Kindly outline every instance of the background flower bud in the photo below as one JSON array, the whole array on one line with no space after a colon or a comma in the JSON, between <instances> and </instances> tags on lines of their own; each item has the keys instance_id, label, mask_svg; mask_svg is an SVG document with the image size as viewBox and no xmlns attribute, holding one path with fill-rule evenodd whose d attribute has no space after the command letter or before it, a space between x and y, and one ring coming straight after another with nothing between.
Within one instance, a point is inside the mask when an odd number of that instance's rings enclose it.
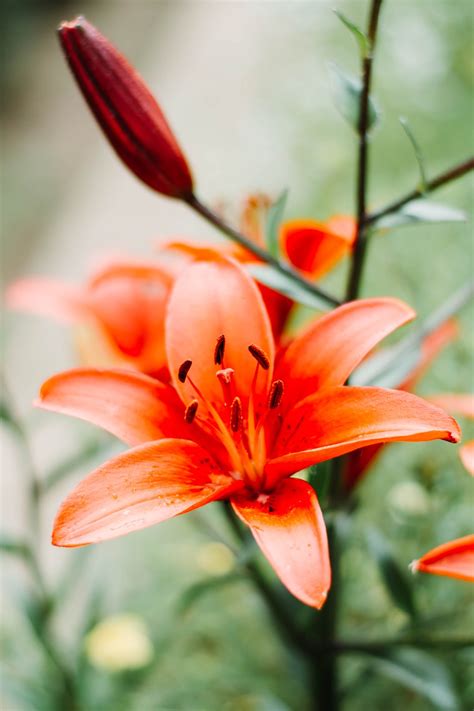
<instances>
[{"instance_id":1,"label":"background flower bud","mask_svg":"<svg viewBox=\"0 0 474 711\"><path fill-rule=\"evenodd\" d=\"M60 42L72 72L88 104L106 136L119 156L131 171L151 188L169 197L184 198L192 194L193 180L185 158L158 104L137 72L105 37L82 16L70 22L62 23L58 30Z\"/></svg>"}]
</instances>

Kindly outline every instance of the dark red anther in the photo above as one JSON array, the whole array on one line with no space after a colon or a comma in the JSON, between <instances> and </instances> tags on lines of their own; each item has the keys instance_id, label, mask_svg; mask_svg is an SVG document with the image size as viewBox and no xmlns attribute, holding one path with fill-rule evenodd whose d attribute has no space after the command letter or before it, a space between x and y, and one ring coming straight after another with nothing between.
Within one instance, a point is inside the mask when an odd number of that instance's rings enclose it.
<instances>
[{"instance_id":1,"label":"dark red anther","mask_svg":"<svg viewBox=\"0 0 474 711\"><path fill-rule=\"evenodd\" d=\"M268 370L270 366L270 361L266 353L260 348L254 344L247 346L250 353L264 370Z\"/></svg>"},{"instance_id":2,"label":"dark red anther","mask_svg":"<svg viewBox=\"0 0 474 711\"><path fill-rule=\"evenodd\" d=\"M186 408L184 418L186 423L191 424L195 417L198 409L199 403L197 399L193 399Z\"/></svg>"},{"instance_id":3,"label":"dark red anther","mask_svg":"<svg viewBox=\"0 0 474 711\"><path fill-rule=\"evenodd\" d=\"M232 403L231 408L231 413L230 424L232 432L238 432L240 428L242 412L242 408L241 401L239 397L235 397Z\"/></svg>"},{"instance_id":4,"label":"dark red anther","mask_svg":"<svg viewBox=\"0 0 474 711\"><path fill-rule=\"evenodd\" d=\"M214 363L217 365L221 365L223 361L225 348L225 335L220 335L217 339L214 352Z\"/></svg>"},{"instance_id":5,"label":"dark red anther","mask_svg":"<svg viewBox=\"0 0 474 711\"><path fill-rule=\"evenodd\" d=\"M178 379L181 383L185 382L189 371L192 365L192 361L191 360L187 360L183 362L179 368L178 373Z\"/></svg>"},{"instance_id":6,"label":"dark red anther","mask_svg":"<svg viewBox=\"0 0 474 711\"><path fill-rule=\"evenodd\" d=\"M268 400L268 407L271 409L275 409L280 405L284 391L284 384L282 380L277 380L272 383Z\"/></svg>"}]
</instances>

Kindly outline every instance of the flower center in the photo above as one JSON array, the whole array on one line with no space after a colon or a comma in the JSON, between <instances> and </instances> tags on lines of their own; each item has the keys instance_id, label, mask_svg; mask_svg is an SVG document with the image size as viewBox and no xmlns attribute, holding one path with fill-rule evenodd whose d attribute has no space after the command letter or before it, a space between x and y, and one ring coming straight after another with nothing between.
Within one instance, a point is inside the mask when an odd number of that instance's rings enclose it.
<instances>
[{"instance_id":1,"label":"flower center","mask_svg":"<svg viewBox=\"0 0 474 711\"><path fill-rule=\"evenodd\" d=\"M236 393L235 370L225 366L225 336L221 335L217 340L214 351L214 364L216 368L216 376L222 389L223 407L219 410L206 398L190 376L192 360L184 361L178 371L178 378L180 382L189 384L197 397L187 405L184 418L187 423L192 423L196 418L199 422L202 407L204 411L204 421L207 426L211 425L213 432L223 444L229 457L233 469L231 473L235 478L244 479L249 488L260 492L264 486L264 468L267 457L267 450L269 433L275 436L281 424L281 416L278 412L284 393L284 384L282 380L273 381L266 398L266 403L263 409L258 401L257 383L260 371L269 369L270 361L264 350L254 344L248 345L248 353L257 361L245 407L240 396Z\"/></svg>"}]
</instances>

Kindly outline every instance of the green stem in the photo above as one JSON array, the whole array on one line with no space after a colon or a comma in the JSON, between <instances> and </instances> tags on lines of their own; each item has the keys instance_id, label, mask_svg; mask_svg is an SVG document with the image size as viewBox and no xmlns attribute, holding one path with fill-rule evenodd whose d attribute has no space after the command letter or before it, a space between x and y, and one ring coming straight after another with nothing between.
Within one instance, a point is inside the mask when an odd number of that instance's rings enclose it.
<instances>
[{"instance_id":1,"label":"green stem","mask_svg":"<svg viewBox=\"0 0 474 711\"><path fill-rule=\"evenodd\" d=\"M387 205L386 207L374 212L366 217L366 225L373 225L382 218L398 211L403 207L410 202L423 197L426 194L432 192L449 183L462 177L474 169L474 156L461 163L456 165L427 182L424 188L417 188L408 193L401 198Z\"/></svg>"},{"instance_id":2,"label":"green stem","mask_svg":"<svg viewBox=\"0 0 474 711\"><path fill-rule=\"evenodd\" d=\"M42 612L41 627L34 630L38 639L47 657L57 669L62 688L62 696L60 702L61 711L75 711L78 707L76 700L76 693L73 675L65 664L60 653L57 649L48 629L48 623L51 607L51 598L41 569L39 548L41 540L40 503L41 490L32 455L27 434L22 424L13 412L12 408L4 401L3 405L6 415L5 420L15 434L20 445L25 461L25 470L28 476L29 529L30 540L25 549L25 554L23 558L30 571L32 577L36 584L38 599ZM7 396L7 389L4 385L3 393L6 402Z\"/></svg>"},{"instance_id":3,"label":"green stem","mask_svg":"<svg viewBox=\"0 0 474 711\"><path fill-rule=\"evenodd\" d=\"M362 68L362 88L360 100L358 131L359 137L359 150L358 154L356 192L357 212L357 230L346 296L346 301L357 298L359 291L363 267L365 259L368 239L367 224L367 211L366 207L369 169L369 144L368 140L369 120L369 104L372 76L373 61L378 24L382 0L372 0L367 33L368 45L368 50L363 59Z\"/></svg>"},{"instance_id":4,"label":"green stem","mask_svg":"<svg viewBox=\"0 0 474 711\"><path fill-rule=\"evenodd\" d=\"M220 231L242 247L252 253L260 259L296 283L308 292L313 294L323 300L332 307L339 306L341 302L331 295L305 278L289 264L274 257L266 250L239 232L229 225L198 199L195 195L191 195L186 201L188 205Z\"/></svg>"}]
</instances>

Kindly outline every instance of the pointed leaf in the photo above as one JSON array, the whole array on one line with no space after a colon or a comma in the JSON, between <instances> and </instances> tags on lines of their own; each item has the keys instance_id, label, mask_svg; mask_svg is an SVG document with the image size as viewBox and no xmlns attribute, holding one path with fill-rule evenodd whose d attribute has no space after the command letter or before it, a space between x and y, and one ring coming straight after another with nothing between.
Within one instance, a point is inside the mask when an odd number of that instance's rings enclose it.
<instances>
[{"instance_id":1,"label":"pointed leaf","mask_svg":"<svg viewBox=\"0 0 474 711\"><path fill-rule=\"evenodd\" d=\"M412 201L404 206L397 212L381 218L376 224L377 229L383 229L415 224L420 223L438 223L463 222L467 220L466 213L462 210L423 199Z\"/></svg>"},{"instance_id":2,"label":"pointed leaf","mask_svg":"<svg viewBox=\"0 0 474 711\"><path fill-rule=\"evenodd\" d=\"M413 590L410 579L400 566L394 555L389 544L381 532L375 528L371 528L367 532L368 545L371 552L378 564L380 574L385 586L387 592L393 603L400 609L412 618L416 616L416 608Z\"/></svg>"},{"instance_id":3,"label":"pointed leaf","mask_svg":"<svg viewBox=\"0 0 474 711\"><path fill-rule=\"evenodd\" d=\"M247 269L251 276L258 282L286 296L296 302L320 311L328 311L328 303L316 295L305 290L290 278L273 269L271 266L262 264L249 264Z\"/></svg>"},{"instance_id":4,"label":"pointed leaf","mask_svg":"<svg viewBox=\"0 0 474 711\"><path fill-rule=\"evenodd\" d=\"M451 677L446 667L435 657L423 651L409 647L400 647L391 649L379 650L373 655L371 663L380 673L429 700L436 708L448 711L455 711L459 706Z\"/></svg>"},{"instance_id":5,"label":"pointed leaf","mask_svg":"<svg viewBox=\"0 0 474 711\"><path fill-rule=\"evenodd\" d=\"M268 250L275 258L279 258L279 227L282 220L285 207L288 195L288 191L286 188L268 210L266 225L266 241Z\"/></svg>"},{"instance_id":6,"label":"pointed leaf","mask_svg":"<svg viewBox=\"0 0 474 711\"><path fill-rule=\"evenodd\" d=\"M359 79L346 73L336 64L330 62L329 67L332 79L335 104L341 114L356 131L358 132L360 107L360 102L362 86ZM374 127L378 120L379 116L379 111L374 100L369 96L368 115L368 130Z\"/></svg>"},{"instance_id":7,"label":"pointed leaf","mask_svg":"<svg viewBox=\"0 0 474 711\"><path fill-rule=\"evenodd\" d=\"M226 574L210 577L199 581L193 584L186 589L178 601L177 608L178 614L182 615L188 612L191 607L204 595L230 583L244 579L241 571L235 570Z\"/></svg>"},{"instance_id":8,"label":"pointed leaf","mask_svg":"<svg viewBox=\"0 0 474 711\"><path fill-rule=\"evenodd\" d=\"M427 183L426 172L424 166L424 161L421 149L412 131L406 118L400 116L400 123L408 138L413 148L418 165L420 173L420 187L424 193L427 189Z\"/></svg>"},{"instance_id":9,"label":"pointed leaf","mask_svg":"<svg viewBox=\"0 0 474 711\"><path fill-rule=\"evenodd\" d=\"M359 46L361 56L366 57L369 49L369 41L367 37L363 31L341 12L337 10L333 10L335 14L338 18L349 30L355 38Z\"/></svg>"}]
</instances>

